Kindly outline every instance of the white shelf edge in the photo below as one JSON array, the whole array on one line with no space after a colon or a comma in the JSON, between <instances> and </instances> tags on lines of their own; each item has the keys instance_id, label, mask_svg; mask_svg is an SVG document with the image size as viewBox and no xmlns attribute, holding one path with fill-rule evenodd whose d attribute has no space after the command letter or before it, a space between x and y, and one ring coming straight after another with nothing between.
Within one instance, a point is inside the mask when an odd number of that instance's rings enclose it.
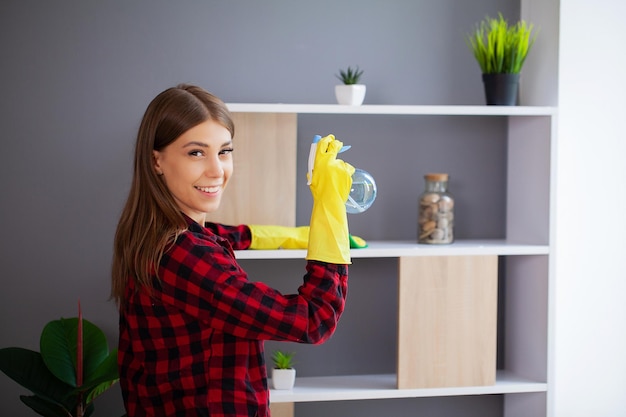
<instances>
[{"instance_id":1,"label":"white shelf edge","mask_svg":"<svg viewBox=\"0 0 626 417\"><path fill-rule=\"evenodd\" d=\"M477 395L547 392L547 383L534 381L520 377L508 371L497 371L496 385L484 386L454 387L419 389L396 389L396 374L372 375L357 375L326 377L313 377L297 378L293 390L270 390L270 401L276 403L359 400L427 397Z\"/></svg>"},{"instance_id":2,"label":"white shelf edge","mask_svg":"<svg viewBox=\"0 0 626 417\"><path fill-rule=\"evenodd\" d=\"M368 241L368 247L361 249L351 249L351 255L352 259L365 258L397 258L403 256L455 256L462 255L466 256L479 255L549 255L550 249L548 245L536 245L511 242L504 240L461 240L448 245L433 245L419 244L409 241ZM281 250L241 250L235 251L236 259L304 259L306 255L306 250L279 249Z\"/></svg>"},{"instance_id":3,"label":"white shelf edge","mask_svg":"<svg viewBox=\"0 0 626 417\"><path fill-rule=\"evenodd\" d=\"M496 116L551 116L556 114L558 108L549 106L498 106L476 105L373 105L351 106L332 104L307 104L253 103L226 103L231 112L270 113L326 114L360 114L381 115L385 114L392 115L441 115Z\"/></svg>"}]
</instances>

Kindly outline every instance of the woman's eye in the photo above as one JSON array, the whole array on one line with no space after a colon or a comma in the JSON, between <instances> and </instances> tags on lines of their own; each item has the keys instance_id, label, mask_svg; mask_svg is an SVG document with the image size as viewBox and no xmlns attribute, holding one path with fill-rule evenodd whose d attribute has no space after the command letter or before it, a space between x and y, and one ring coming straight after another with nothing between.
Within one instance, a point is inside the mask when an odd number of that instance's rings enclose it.
<instances>
[{"instance_id":1,"label":"woman's eye","mask_svg":"<svg viewBox=\"0 0 626 417\"><path fill-rule=\"evenodd\" d=\"M194 151L190 151L189 154L191 156L200 157L204 155L204 153L200 150L192 150Z\"/></svg>"},{"instance_id":2,"label":"woman's eye","mask_svg":"<svg viewBox=\"0 0 626 417\"><path fill-rule=\"evenodd\" d=\"M234 149L232 148L225 148L220 151L220 155L226 155L232 153Z\"/></svg>"}]
</instances>

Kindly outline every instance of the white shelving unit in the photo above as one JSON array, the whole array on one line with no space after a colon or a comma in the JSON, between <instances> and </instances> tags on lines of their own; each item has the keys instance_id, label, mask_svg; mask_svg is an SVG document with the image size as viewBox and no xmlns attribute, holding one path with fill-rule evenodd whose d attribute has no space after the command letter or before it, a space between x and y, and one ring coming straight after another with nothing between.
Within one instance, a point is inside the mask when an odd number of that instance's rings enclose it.
<instances>
[{"instance_id":1,"label":"white shelving unit","mask_svg":"<svg viewBox=\"0 0 626 417\"><path fill-rule=\"evenodd\" d=\"M460 240L450 245L419 245L415 242L393 241L371 241L368 248L352 250L352 258L398 258L402 257L494 255L505 259L504 327L506 331L503 337L504 369L497 371L495 385L415 389L397 389L397 374L356 375L298 378L293 391L271 391L271 403L284 403L396 398L432 397L496 394L504 395L504 417L526 416L546 417L549 386L549 362L550 292L552 275L550 257L553 252L551 245L554 192L553 182L555 122L557 111L556 107L528 106L446 106L380 105L346 106L322 104L255 104L233 103L228 105L233 113L384 115L427 116L459 116L506 117L508 122L507 146L506 237L500 240ZM305 250L236 251L238 259L304 259Z\"/></svg>"}]
</instances>

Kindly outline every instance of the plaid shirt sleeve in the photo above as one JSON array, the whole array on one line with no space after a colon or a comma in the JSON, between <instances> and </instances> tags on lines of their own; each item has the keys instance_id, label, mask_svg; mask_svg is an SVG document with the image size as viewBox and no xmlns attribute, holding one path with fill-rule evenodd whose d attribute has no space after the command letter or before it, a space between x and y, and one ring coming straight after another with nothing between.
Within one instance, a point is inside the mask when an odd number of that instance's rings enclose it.
<instances>
[{"instance_id":1,"label":"plaid shirt sleeve","mask_svg":"<svg viewBox=\"0 0 626 417\"><path fill-rule=\"evenodd\" d=\"M284 340L305 343L321 343L331 337L343 312L347 290L347 265L336 265L313 261L307 262L303 283L294 294L285 295L260 282L251 282L236 261L230 241L215 234L212 228L204 228L194 223L164 255L159 272L160 279L150 295L129 285L126 304L120 308L120 330L119 351L120 383L128 416L241 416L269 417L269 396L262 340ZM230 229L231 237L239 233L245 234L245 227Z\"/></svg>"},{"instance_id":2,"label":"plaid shirt sleeve","mask_svg":"<svg viewBox=\"0 0 626 417\"><path fill-rule=\"evenodd\" d=\"M206 222L205 228L228 241L234 250L244 250L249 249L251 243L252 237L250 229L247 225L241 225L233 226L216 223Z\"/></svg>"},{"instance_id":3,"label":"plaid shirt sleeve","mask_svg":"<svg viewBox=\"0 0 626 417\"><path fill-rule=\"evenodd\" d=\"M284 295L261 282L251 282L236 261L230 245L220 237L208 234L204 231L190 231L182 236L170 252L164 256L161 273L163 301L204 322L212 328L241 338L264 340L283 340L307 343L321 343L330 337L343 310L347 288L347 266L340 266L317 262L307 262L307 273L297 295Z\"/></svg>"}]
</instances>

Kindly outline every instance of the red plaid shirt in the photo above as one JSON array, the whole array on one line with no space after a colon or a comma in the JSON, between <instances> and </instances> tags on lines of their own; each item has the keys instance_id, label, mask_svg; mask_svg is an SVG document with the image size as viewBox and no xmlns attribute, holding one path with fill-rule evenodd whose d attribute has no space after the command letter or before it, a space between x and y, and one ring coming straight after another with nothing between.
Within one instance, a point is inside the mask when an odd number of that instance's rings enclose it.
<instances>
[{"instance_id":1,"label":"red plaid shirt","mask_svg":"<svg viewBox=\"0 0 626 417\"><path fill-rule=\"evenodd\" d=\"M137 290L131 280L127 288L125 304L120 308L119 362L120 382L128 417L151 416L158 417L185 416L251 416L262 417L269 416L269 395L263 349L263 340L279 340L316 344L324 342L331 336L343 311L347 289L347 266L310 261L306 265L306 274L297 294L285 295L260 282L250 282L236 260L232 249L248 249L251 240L250 229L246 226L226 226L208 223L205 228L188 219L189 226L162 259L159 270L160 283L156 284L151 298L144 290Z\"/></svg>"}]
</instances>

